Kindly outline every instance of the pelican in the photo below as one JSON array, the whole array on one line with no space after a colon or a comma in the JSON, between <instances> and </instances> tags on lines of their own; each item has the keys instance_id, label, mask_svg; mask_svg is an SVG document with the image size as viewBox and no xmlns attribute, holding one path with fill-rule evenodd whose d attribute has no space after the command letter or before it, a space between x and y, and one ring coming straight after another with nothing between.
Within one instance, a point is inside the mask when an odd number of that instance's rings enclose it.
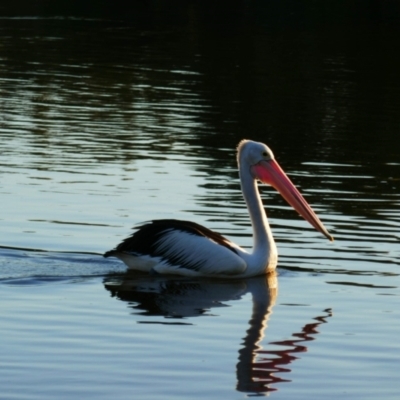
<instances>
[{"instance_id":1,"label":"pelican","mask_svg":"<svg viewBox=\"0 0 400 400\"><path fill-rule=\"evenodd\" d=\"M159 274L172 274L186 276L208 276L228 278L240 278L261 275L274 270L277 264L277 249L257 187L257 181L273 186L295 210L317 230L333 241L332 237L309 205L279 165L269 147L262 143L242 139L237 148L237 160L242 191L250 216L253 232L253 250L248 252L218 233L193 222L181 220L169 219L154 220L139 226L133 234L121 242L116 248L105 253L104 257L116 257L123 261L130 269Z\"/></svg>"}]
</instances>

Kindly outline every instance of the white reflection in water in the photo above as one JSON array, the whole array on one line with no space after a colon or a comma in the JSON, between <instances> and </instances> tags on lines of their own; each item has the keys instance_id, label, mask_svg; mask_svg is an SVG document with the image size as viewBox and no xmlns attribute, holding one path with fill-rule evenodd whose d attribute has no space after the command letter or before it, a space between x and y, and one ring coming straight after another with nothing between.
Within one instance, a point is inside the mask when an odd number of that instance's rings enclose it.
<instances>
[{"instance_id":1,"label":"white reflection in water","mask_svg":"<svg viewBox=\"0 0 400 400\"><path fill-rule=\"evenodd\" d=\"M307 351L306 341L314 340L318 332L317 327L332 315L329 309L325 310L315 318L316 322L306 324L297 332L289 334L293 338L271 343L272 347L283 347L279 350L268 350L268 344L263 343L269 320L278 295L278 283L276 271L267 275L245 279L229 280L195 279L183 277L168 277L144 274L130 271L123 274L107 277L104 281L105 288L110 291L113 296L128 303L135 313L144 316L164 316L166 320L154 322L145 319L137 322L141 323L191 325L190 318L211 314L214 308L225 307L224 302L239 300L248 293L252 295L252 312L248 322L248 328L242 342L242 347L238 349L238 362L236 366L236 389L241 392L250 393L265 393L277 390L276 383L290 382L290 376L285 375L291 372L289 365L299 357L295 354Z\"/></svg>"}]
</instances>

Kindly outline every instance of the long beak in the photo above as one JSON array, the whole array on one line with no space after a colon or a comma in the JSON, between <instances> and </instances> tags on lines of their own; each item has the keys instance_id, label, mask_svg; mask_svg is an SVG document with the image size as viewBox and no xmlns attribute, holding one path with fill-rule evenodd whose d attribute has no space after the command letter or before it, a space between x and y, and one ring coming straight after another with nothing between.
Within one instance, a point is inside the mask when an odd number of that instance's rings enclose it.
<instances>
[{"instance_id":1,"label":"long beak","mask_svg":"<svg viewBox=\"0 0 400 400\"><path fill-rule=\"evenodd\" d=\"M279 165L274 159L268 160L269 161L264 160L251 167L251 171L254 177L265 183L269 184L274 187L293 208L318 231L325 235L328 239L332 241L334 240L310 206Z\"/></svg>"}]
</instances>

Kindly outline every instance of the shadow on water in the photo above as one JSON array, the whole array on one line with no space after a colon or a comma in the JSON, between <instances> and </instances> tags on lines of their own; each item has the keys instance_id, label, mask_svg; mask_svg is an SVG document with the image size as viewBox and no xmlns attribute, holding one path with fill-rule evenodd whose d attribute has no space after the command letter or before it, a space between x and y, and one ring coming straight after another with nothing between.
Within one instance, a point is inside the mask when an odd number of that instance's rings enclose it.
<instances>
[{"instance_id":1,"label":"shadow on water","mask_svg":"<svg viewBox=\"0 0 400 400\"><path fill-rule=\"evenodd\" d=\"M236 374L237 380L236 389L241 392L261 394L278 389L273 384L291 381L282 377L282 373L291 373L289 365L298 358L295 354L307 351L306 342L315 339L318 325L325 323L327 318L332 315L329 309L325 310L310 323L305 324L299 331L291 334L293 339L271 342L270 345L283 347L283 350L263 350L262 343L270 316L278 294L278 283L276 273L265 276L236 280L224 280L196 279L184 277L170 277L152 276L129 271L123 274L111 275L105 278L104 283L105 288L115 297L128 303L131 308L135 310L135 314L150 316L161 316L167 319L160 324L175 324L192 325L186 318L210 315L211 309L226 306L225 302L238 300L248 293L252 294L252 313L248 323L249 326L243 339L242 346L238 351L238 362L236 366Z\"/></svg>"}]
</instances>

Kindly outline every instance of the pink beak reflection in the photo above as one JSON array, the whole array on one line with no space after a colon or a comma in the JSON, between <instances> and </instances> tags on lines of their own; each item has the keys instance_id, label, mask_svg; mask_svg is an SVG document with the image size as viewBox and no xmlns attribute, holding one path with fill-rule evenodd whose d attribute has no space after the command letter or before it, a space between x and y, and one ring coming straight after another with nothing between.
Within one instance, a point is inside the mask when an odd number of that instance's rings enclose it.
<instances>
[{"instance_id":1,"label":"pink beak reflection","mask_svg":"<svg viewBox=\"0 0 400 400\"><path fill-rule=\"evenodd\" d=\"M274 187L293 208L318 231L325 235L328 239L332 241L334 240L310 206L279 165L274 159L261 161L250 168L254 177L265 183L269 184Z\"/></svg>"}]
</instances>

